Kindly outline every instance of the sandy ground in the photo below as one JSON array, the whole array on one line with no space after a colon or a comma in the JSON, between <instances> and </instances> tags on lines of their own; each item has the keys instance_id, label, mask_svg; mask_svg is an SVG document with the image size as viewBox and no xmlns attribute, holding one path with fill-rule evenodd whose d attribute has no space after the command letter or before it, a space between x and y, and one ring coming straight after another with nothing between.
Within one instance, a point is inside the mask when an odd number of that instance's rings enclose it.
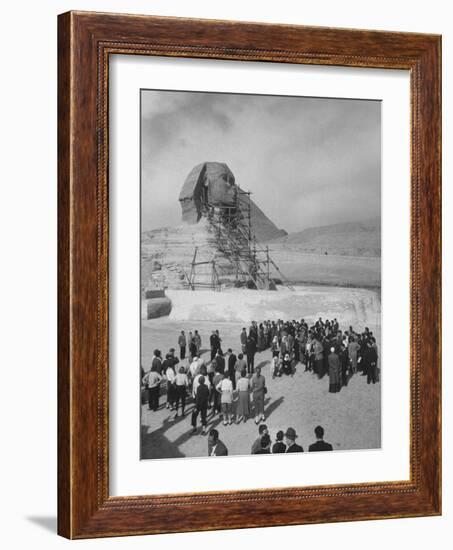
<instances>
[{"instance_id":1,"label":"sandy ground","mask_svg":"<svg viewBox=\"0 0 453 550\"><path fill-rule=\"evenodd\" d=\"M270 243L270 252L271 256L287 279L299 283L333 285L355 287L378 288L381 284L381 257L356 256L332 254L328 255L304 252L298 244Z\"/></svg>"},{"instance_id":2,"label":"sandy ground","mask_svg":"<svg viewBox=\"0 0 453 550\"><path fill-rule=\"evenodd\" d=\"M269 366L270 350L256 354L255 365L262 364L268 388L265 405L266 421L273 439L277 430L293 426L299 435L298 441L305 449L314 441L313 428L320 423L325 429L325 439L331 443L335 450L345 450L379 448L381 423L380 384L367 385L365 377L356 374L338 394L328 393L328 376L320 380L307 371L299 364L293 377L283 377L272 380ZM281 318L299 318L303 316L309 320L320 313L339 318L340 328L347 329L350 323L357 330L362 330L366 324L375 334L380 345L380 318L375 309L379 304L378 298L361 289L330 289L313 287L300 289L291 296L299 315L286 315ZM190 400L186 408L187 417L174 420L174 414L164 407L165 397L161 397L161 406L157 412L148 411L146 405L142 407L142 458L153 458L207 456L207 438L200 435L191 435L190 414L193 405ZM207 355L211 329L219 329L224 350L230 347L237 352L239 348L239 334L242 327L248 325L239 320L225 321L167 318L142 321L142 359L145 366L150 364L153 350L156 346L164 352L169 348L177 346L177 337L180 331L199 330L204 348ZM208 417L208 427L218 427L222 441L227 445L230 454L247 455L258 431L254 421L224 427L219 418ZM251 310L255 313L274 308L276 304L264 305L255 291L247 291L253 293L251 300L240 299L250 309L250 302L255 303ZM184 315L176 308L175 317L188 316L190 308ZM252 317L258 319L279 317L275 312L272 316ZM223 300L227 293L214 293ZM283 302L287 304L288 296L281 295ZM199 317L206 319L206 311L202 311ZM210 300L206 293L205 301L209 306Z\"/></svg>"}]
</instances>

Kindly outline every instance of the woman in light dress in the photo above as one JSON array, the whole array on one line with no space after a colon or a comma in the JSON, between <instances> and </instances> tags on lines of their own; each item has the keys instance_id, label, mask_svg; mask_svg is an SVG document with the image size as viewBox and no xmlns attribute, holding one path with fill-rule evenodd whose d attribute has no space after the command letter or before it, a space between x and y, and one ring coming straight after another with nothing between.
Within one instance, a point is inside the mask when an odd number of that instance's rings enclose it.
<instances>
[{"instance_id":1,"label":"woman in light dress","mask_svg":"<svg viewBox=\"0 0 453 550\"><path fill-rule=\"evenodd\" d=\"M239 424L242 419L244 419L244 424L250 416L250 385L245 367L241 372L241 377L237 381L237 386L238 398L236 414L237 414L237 423Z\"/></svg>"}]
</instances>

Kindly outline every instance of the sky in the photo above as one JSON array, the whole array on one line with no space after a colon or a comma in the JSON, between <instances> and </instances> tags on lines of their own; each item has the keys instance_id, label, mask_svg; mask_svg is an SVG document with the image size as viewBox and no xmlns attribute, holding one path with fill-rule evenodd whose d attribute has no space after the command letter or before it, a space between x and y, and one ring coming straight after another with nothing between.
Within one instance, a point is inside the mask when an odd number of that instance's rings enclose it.
<instances>
[{"instance_id":1,"label":"sky","mask_svg":"<svg viewBox=\"0 0 453 550\"><path fill-rule=\"evenodd\" d=\"M142 231L181 224L181 210L178 197L186 177L195 165L205 161L224 162L229 166L242 189L251 191L253 200L276 225L290 233L313 227L380 217L381 199L381 102L368 100L297 97L147 90L141 90Z\"/></svg>"}]
</instances>

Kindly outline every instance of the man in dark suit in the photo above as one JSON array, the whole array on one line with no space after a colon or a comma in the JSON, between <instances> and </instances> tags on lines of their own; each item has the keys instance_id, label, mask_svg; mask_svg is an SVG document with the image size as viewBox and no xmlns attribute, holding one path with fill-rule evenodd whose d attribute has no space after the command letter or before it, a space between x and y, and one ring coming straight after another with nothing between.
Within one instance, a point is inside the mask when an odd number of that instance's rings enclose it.
<instances>
[{"instance_id":1,"label":"man in dark suit","mask_svg":"<svg viewBox=\"0 0 453 550\"><path fill-rule=\"evenodd\" d=\"M257 347L256 346L256 341L253 336L249 335L247 339L246 347L247 363L247 370L248 374L253 374L254 372L254 359Z\"/></svg>"},{"instance_id":2,"label":"man in dark suit","mask_svg":"<svg viewBox=\"0 0 453 550\"><path fill-rule=\"evenodd\" d=\"M228 456L228 450L224 443L219 439L219 432L215 429L211 429L209 433L208 440L208 456Z\"/></svg>"},{"instance_id":3,"label":"man in dark suit","mask_svg":"<svg viewBox=\"0 0 453 550\"><path fill-rule=\"evenodd\" d=\"M286 452L286 446L284 442L283 441L284 436L284 432L281 430L277 432L276 437L276 441L273 446L272 448L272 452L273 454L284 453Z\"/></svg>"},{"instance_id":4,"label":"man in dark suit","mask_svg":"<svg viewBox=\"0 0 453 550\"><path fill-rule=\"evenodd\" d=\"M195 396L195 407L192 413L191 422L193 428L191 433L196 433L197 429L196 426L198 414L201 413L202 433L205 434L206 432L207 420L207 413L210 391L205 383L205 379L203 375L201 375L198 380L198 385Z\"/></svg>"},{"instance_id":5,"label":"man in dark suit","mask_svg":"<svg viewBox=\"0 0 453 550\"><path fill-rule=\"evenodd\" d=\"M364 355L365 372L367 373L367 382L369 385L371 381L374 385L376 383L377 375L376 377L377 371L377 353L372 341L368 339Z\"/></svg>"},{"instance_id":6,"label":"man in dark suit","mask_svg":"<svg viewBox=\"0 0 453 550\"><path fill-rule=\"evenodd\" d=\"M294 428L290 427L286 430L285 437L287 446L286 453L295 452L303 452L303 450L302 446L298 445L295 441L298 436L295 431Z\"/></svg>"},{"instance_id":7,"label":"man in dark suit","mask_svg":"<svg viewBox=\"0 0 453 550\"><path fill-rule=\"evenodd\" d=\"M220 340L219 336L215 330L211 334L210 338L211 356L211 361L213 360L217 353L217 352L220 348Z\"/></svg>"},{"instance_id":8,"label":"man in dark suit","mask_svg":"<svg viewBox=\"0 0 453 550\"><path fill-rule=\"evenodd\" d=\"M215 359L216 365L216 371L221 373L222 374L226 373L225 372L225 359L220 349L218 349L216 353Z\"/></svg>"},{"instance_id":9,"label":"man in dark suit","mask_svg":"<svg viewBox=\"0 0 453 550\"><path fill-rule=\"evenodd\" d=\"M317 426L314 430L317 441L309 446L309 452L332 451L333 449L332 445L324 441L324 430L322 426Z\"/></svg>"},{"instance_id":10,"label":"man in dark suit","mask_svg":"<svg viewBox=\"0 0 453 550\"><path fill-rule=\"evenodd\" d=\"M237 357L233 352L231 348L229 348L228 351L228 363L227 367L228 371L228 376L232 382L233 384L233 389L237 389L236 388L235 366L237 361Z\"/></svg>"}]
</instances>

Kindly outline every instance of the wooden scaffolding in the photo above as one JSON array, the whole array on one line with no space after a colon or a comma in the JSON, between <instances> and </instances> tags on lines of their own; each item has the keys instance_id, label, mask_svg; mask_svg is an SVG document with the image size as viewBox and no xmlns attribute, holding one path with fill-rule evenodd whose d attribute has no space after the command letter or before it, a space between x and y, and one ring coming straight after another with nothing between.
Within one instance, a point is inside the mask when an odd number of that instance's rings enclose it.
<instances>
[{"instance_id":1,"label":"wooden scaffolding","mask_svg":"<svg viewBox=\"0 0 453 550\"><path fill-rule=\"evenodd\" d=\"M197 261L198 247L195 248L191 266L190 273L186 275L188 287L192 290L199 288L209 288L213 290L221 290L222 286L219 274L218 263L219 257L223 262L228 261L234 273L234 286L261 289L275 289L275 282L271 275L271 271L289 289L294 290L294 288L282 273L270 256L268 246L262 247L257 241L252 228L250 193L238 187L234 204L229 205L213 204L206 201L202 206L202 210L209 223L209 228L216 241L217 253L211 260ZM197 267L211 264L211 273L210 282L197 276Z\"/></svg>"}]
</instances>

